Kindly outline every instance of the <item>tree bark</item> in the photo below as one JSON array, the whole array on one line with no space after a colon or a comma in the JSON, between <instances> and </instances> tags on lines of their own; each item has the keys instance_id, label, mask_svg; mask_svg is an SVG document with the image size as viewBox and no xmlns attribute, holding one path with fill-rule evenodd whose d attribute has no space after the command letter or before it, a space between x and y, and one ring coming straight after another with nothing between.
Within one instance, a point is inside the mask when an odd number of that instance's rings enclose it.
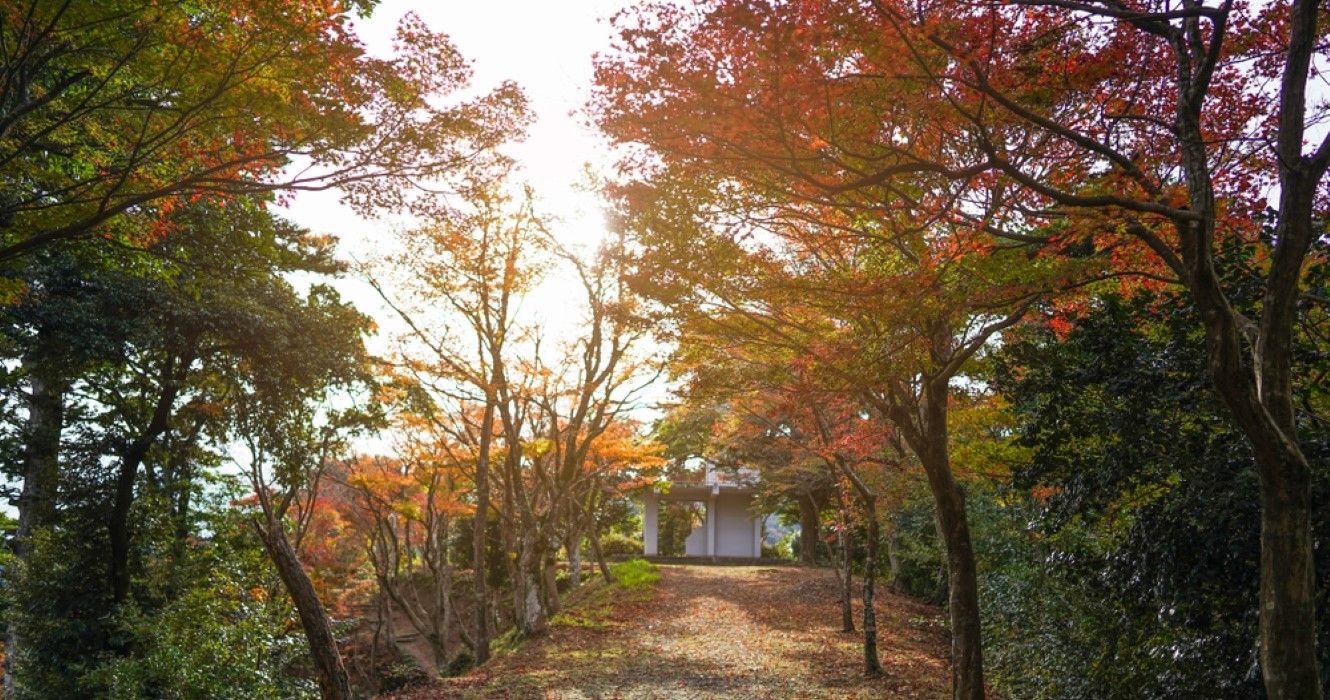
<instances>
[{"instance_id":1,"label":"tree bark","mask_svg":"<svg viewBox=\"0 0 1330 700\"><path fill-rule=\"evenodd\" d=\"M893 524L887 536L888 578L887 584L889 589L893 591L899 591L898 587L900 571L899 550L899 537L898 530Z\"/></svg>"},{"instance_id":2,"label":"tree bark","mask_svg":"<svg viewBox=\"0 0 1330 700\"><path fill-rule=\"evenodd\" d=\"M489 597L486 576L486 563L488 534L489 482L489 465L494 409L494 400L488 397L483 416L475 474L476 508L473 520L473 582L475 613L475 631L473 655L477 665L484 663L490 658Z\"/></svg>"},{"instance_id":3,"label":"tree bark","mask_svg":"<svg viewBox=\"0 0 1330 700\"><path fill-rule=\"evenodd\" d=\"M607 564L601 545L599 535L599 523L595 521L594 514L589 537L590 541L597 564L602 576L606 583L614 583L614 578Z\"/></svg>"},{"instance_id":4,"label":"tree bark","mask_svg":"<svg viewBox=\"0 0 1330 700\"><path fill-rule=\"evenodd\" d=\"M1205 329L1211 375L1217 391L1252 446L1260 484L1261 532L1259 611L1259 647L1265 690L1272 700L1317 699L1323 697L1317 651L1316 588L1310 502L1311 468L1300 447L1293 403L1292 355L1297 306L1304 263L1314 239L1323 234L1315 223L1315 203L1330 160L1330 140L1323 140L1316 152L1304 155L1307 125L1307 83L1320 35L1317 21L1323 9L1318 0L1298 0L1289 4L1286 45L1279 92L1277 141L1274 148L1279 180L1278 218L1258 323L1250 322L1231 306L1215 263L1216 204L1202 116L1207 92L1179 79L1176 127L1193 218L1176 221L1185 280ZM1178 42L1179 61L1186 61L1188 43Z\"/></svg>"},{"instance_id":5,"label":"tree bark","mask_svg":"<svg viewBox=\"0 0 1330 700\"><path fill-rule=\"evenodd\" d=\"M576 532L570 535L566 548L568 552L570 584L574 589L581 585L581 571L582 565L581 548L580 546L582 537L580 532Z\"/></svg>"},{"instance_id":6,"label":"tree bark","mask_svg":"<svg viewBox=\"0 0 1330 700\"><path fill-rule=\"evenodd\" d=\"M800 562L805 565L815 566L817 562L817 544L819 540L820 526L820 515L815 501L810 493L800 495L798 500L800 512Z\"/></svg>"},{"instance_id":7,"label":"tree bark","mask_svg":"<svg viewBox=\"0 0 1330 700\"><path fill-rule=\"evenodd\" d=\"M850 633L856 632L852 606L852 537L846 528L842 527L838 537L841 551L841 566L843 570L843 575L841 595L842 621L842 631Z\"/></svg>"},{"instance_id":8,"label":"tree bark","mask_svg":"<svg viewBox=\"0 0 1330 700\"><path fill-rule=\"evenodd\" d=\"M877 560L880 540L880 530L877 517L875 498L863 498L863 505L868 527L863 588L863 613L864 641L863 646L866 675L870 677L881 675L883 671L878 654L876 619L874 603Z\"/></svg>"},{"instance_id":9,"label":"tree bark","mask_svg":"<svg viewBox=\"0 0 1330 700\"><path fill-rule=\"evenodd\" d=\"M557 563L552 552L543 560L542 569L542 577L545 594L545 609L547 616L557 614L561 609L561 600L557 585Z\"/></svg>"},{"instance_id":10,"label":"tree bark","mask_svg":"<svg viewBox=\"0 0 1330 700\"><path fill-rule=\"evenodd\" d=\"M949 608L952 636L953 695L954 700L984 700L980 613L978 601L977 573L963 491L954 478L949 459L947 417L948 383L944 378L929 382L923 393L922 424L923 439L918 446L917 453L924 468L935 501L938 520L946 549L949 590Z\"/></svg>"},{"instance_id":11,"label":"tree bark","mask_svg":"<svg viewBox=\"0 0 1330 700\"><path fill-rule=\"evenodd\" d=\"M954 700L983 700L985 691L983 677L981 624L978 600L977 571L963 492L952 471L949 453L948 412L950 373L943 369L938 374L923 377L917 394L902 386L893 390L894 400L881 405L924 469L935 504L936 525L945 548L950 622L952 635L952 672ZM950 330L940 323L933 331L933 360L943 367L959 366Z\"/></svg>"},{"instance_id":12,"label":"tree bark","mask_svg":"<svg viewBox=\"0 0 1330 700\"><path fill-rule=\"evenodd\" d=\"M526 527L521 536L521 544L518 559L517 583L515 590L518 607L516 611L518 629L522 637L537 636L545 630L547 622L546 612L542 600L541 552L538 551L538 535Z\"/></svg>"},{"instance_id":13,"label":"tree bark","mask_svg":"<svg viewBox=\"0 0 1330 700\"><path fill-rule=\"evenodd\" d=\"M255 522L256 529L297 609L310 650L323 700L352 700L353 696L347 671L340 655L330 621L311 581L299 561L280 522L269 520L265 526Z\"/></svg>"}]
</instances>

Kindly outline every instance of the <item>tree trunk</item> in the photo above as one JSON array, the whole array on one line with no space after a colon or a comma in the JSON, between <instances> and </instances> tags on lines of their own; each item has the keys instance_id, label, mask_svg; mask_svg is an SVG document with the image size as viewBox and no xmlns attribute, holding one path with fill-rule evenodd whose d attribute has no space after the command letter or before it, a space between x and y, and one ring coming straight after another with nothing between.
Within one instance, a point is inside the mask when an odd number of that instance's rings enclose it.
<instances>
[{"instance_id":1,"label":"tree trunk","mask_svg":"<svg viewBox=\"0 0 1330 700\"><path fill-rule=\"evenodd\" d=\"M439 517L439 524L435 529L435 542L432 546L437 567L434 572L433 633L437 641L438 654L436 660L436 671L452 661L452 651L448 648L449 632L453 624L452 590L453 573L448 550L448 542L450 535L450 517L442 513ZM453 483L448 483L449 492L453 490Z\"/></svg>"},{"instance_id":2,"label":"tree trunk","mask_svg":"<svg viewBox=\"0 0 1330 700\"><path fill-rule=\"evenodd\" d=\"M599 535L599 524L593 520L589 537L593 552L597 562L598 567L606 583L614 583L614 578L607 564L601 545Z\"/></svg>"},{"instance_id":3,"label":"tree trunk","mask_svg":"<svg viewBox=\"0 0 1330 700\"><path fill-rule=\"evenodd\" d=\"M1190 288L1206 329L1210 371L1216 390L1252 446L1260 485L1261 539L1259 610L1259 643L1264 684L1269 698L1285 700L1322 698L1317 649L1316 588L1310 502L1311 468L1297 441L1290 366L1291 329L1276 333L1263 328L1256 379L1245 362L1243 344L1234 313L1224 297L1213 271L1203 266L1194 273Z\"/></svg>"},{"instance_id":4,"label":"tree trunk","mask_svg":"<svg viewBox=\"0 0 1330 700\"><path fill-rule=\"evenodd\" d=\"M1310 474L1305 464L1275 454L1257 461L1261 477L1260 646L1265 687L1270 698L1320 698L1321 694L1316 644L1314 541L1311 533Z\"/></svg>"},{"instance_id":5,"label":"tree trunk","mask_svg":"<svg viewBox=\"0 0 1330 700\"><path fill-rule=\"evenodd\" d=\"M191 484L193 474L191 452L201 427L197 421L191 428L188 434L173 441L166 466L164 484L171 520L170 575L169 596L173 599L180 595L185 585L185 566L189 550L189 537L192 531L191 522L192 493Z\"/></svg>"},{"instance_id":6,"label":"tree trunk","mask_svg":"<svg viewBox=\"0 0 1330 700\"><path fill-rule=\"evenodd\" d=\"M852 535L848 530L848 526L843 524L839 530L838 537L841 554L841 564L843 571L843 575L841 595L842 621L842 632L856 632L852 607Z\"/></svg>"},{"instance_id":7,"label":"tree trunk","mask_svg":"<svg viewBox=\"0 0 1330 700\"><path fill-rule=\"evenodd\" d=\"M490 655L489 597L486 576L486 563L488 535L489 482L488 478L494 404L493 399L487 399L482 421L475 474L476 508L473 520L473 582L475 613L475 631L473 655L477 665L487 662Z\"/></svg>"},{"instance_id":8,"label":"tree trunk","mask_svg":"<svg viewBox=\"0 0 1330 700\"><path fill-rule=\"evenodd\" d=\"M811 494L801 494L798 499L800 514L800 561L802 565L814 566L817 562L817 544L819 540L820 524L820 516L816 503Z\"/></svg>"},{"instance_id":9,"label":"tree trunk","mask_svg":"<svg viewBox=\"0 0 1330 700\"><path fill-rule=\"evenodd\" d=\"M938 521L946 550L949 590L949 608L952 638L953 696L954 700L984 700L980 612L978 602L977 572L963 493L952 472L949 457L947 418L948 389L946 379L930 382L923 396L922 426L923 438L916 450L927 476L935 502Z\"/></svg>"},{"instance_id":10,"label":"tree trunk","mask_svg":"<svg viewBox=\"0 0 1330 700\"><path fill-rule=\"evenodd\" d=\"M568 552L570 585L575 588L581 585L581 575L582 561L580 543L581 545L581 533L574 533L569 538L566 548Z\"/></svg>"},{"instance_id":11,"label":"tree trunk","mask_svg":"<svg viewBox=\"0 0 1330 700\"><path fill-rule=\"evenodd\" d=\"M538 551L538 537L529 527L522 534L517 570L518 585L515 586L516 600L519 608L515 611L519 632L524 638L541 634L546 628L547 619L541 596L543 584L541 573L542 553Z\"/></svg>"},{"instance_id":12,"label":"tree trunk","mask_svg":"<svg viewBox=\"0 0 1330 700\"><path fill-rule=\"evenodd\" d=\"M547 616L557 614L561 609L561 600L557 585L557 562L551 553L544 561L541 568L544 592L544 603Z\"/></svg>"},{"instance_id":13,"label":"tree trunk","mask_svg":"<svg viewBox=\"0 0 1330 700\"><path fill-rule=\"evenodd\" d=\"M1210 372L1217 391L1253 448L1260 485L1261 541L1259 607L1259 643L1265 693L1273 700L1315 700L1323 697L1317 651L1316 588L1310 502L1311 468L1300 447L1292 399L1292 355L1297 305L1305 259L1314 240L1323 233L1316 216L1316 203L1325 173L1323 154L1305 155L1307 120L1307 83L1322 31L1317 24L1323 8L1317 0L1298 0L1288 4L1287 40L1279 90L1278 132L1274 152L1279 178L1278 218L1259 320L1255 324L1242 317L1231 306L1215 263L1216 207L1206 135L1201 125L1205 93L1180 82L1176 125L1193 218L1176 222L1186 282L1205 329Z\"/></svg>"},{"instance_id":14,"label":"tree trunk","mask_svg":"<svg viewBox=\"0 0 1330 700\"><path fill-rule=\"evenodd\" d=\"M269 520L266 527L255 524L264 545L297 609L310 650L323 700L353 700L349 677L339 652L331 624L312 583L299 561L280 522Z\"/></svg>"},{"instance_id":15,"label":"tree trunk","mask_svg":"<svg viewBox=\"0 0 1330 700\"><path fill-rule=\"evenodd\" d=\"M889 571L887 584L889 589L893 591L898 591L900 570L899 549L899 535L898 530L894 525L890 529L887 539L887 551Z\"/></svg>"},{"instance_id":16,"label":"tree trunk","mask_svg":"<svg viewBox=\"0 0 1330 700\"><path fill-rule=\"evenodd\" d=\"M23 571L31 550L31 538L36 531L52 526L56 517L56 495L59 473L59 454L64 415L64 396L69 384L58 376L44 361L29 360L24 363L29 375L29 391L26 397L28 411L23 460L23 484L18 501L17 523L13 543L13 550L19 573ZM4 698L15 697L20 689L15 674L23 646L22 630L12 614L6 629L4 668ZM5 584L13 590L17 580L13 572L5 571Z\"/></svg>"},{"instance_id":17,"label":"tree trunk","mask_svg":"<svg viewBox=\"0 0 1330 700\"><path fill-rule=\"evenodd\" d=\"M863 592L864 658L866 675L870 677L881 675L883 671L877 649L876 620L874 600L877 560L880 536L880 531L877 518L875 499L865 498L863 502L868 525L868 538L864 571Z\"/></svg>"},{"instance_id":18,"label":"tree trunk","mask_svg":"<svg viewBox=\"0 0 1330 700\"><path fill-rule=\"evenodd\" d=\"M160 386L158 396L148 423L122 453L116 479L116 486L112 510L108 525L111 558L110 571L114 603L121 603L128 597L130 584L129 557L131 534L129 527L129 515L135 498L134 489L139 470L149 450L168 429L170 418L180 387L180 378L177 371L177 362L184 366L180 370L187 370L191 359L170 356L163 364L159 379Z\"/></svg>"}]
</instances>

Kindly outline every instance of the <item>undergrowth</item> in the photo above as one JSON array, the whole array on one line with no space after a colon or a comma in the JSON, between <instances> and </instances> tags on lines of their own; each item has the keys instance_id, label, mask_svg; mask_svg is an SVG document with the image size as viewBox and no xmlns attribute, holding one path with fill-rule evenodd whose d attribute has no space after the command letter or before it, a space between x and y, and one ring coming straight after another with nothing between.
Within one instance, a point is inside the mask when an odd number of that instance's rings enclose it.
<instances>
[{"instance_id":1,"label":"undergrowth","mask_svg":"<svg viewBox=\"0 0 1330 700\"><path fill-rule=\"evenodd\" d=\"M643 559L633 559L611 565L611 572L620 586L630 590L636 590L656 584L659 579L659 571L655 565Z\"/></svg>"}]
</instances>

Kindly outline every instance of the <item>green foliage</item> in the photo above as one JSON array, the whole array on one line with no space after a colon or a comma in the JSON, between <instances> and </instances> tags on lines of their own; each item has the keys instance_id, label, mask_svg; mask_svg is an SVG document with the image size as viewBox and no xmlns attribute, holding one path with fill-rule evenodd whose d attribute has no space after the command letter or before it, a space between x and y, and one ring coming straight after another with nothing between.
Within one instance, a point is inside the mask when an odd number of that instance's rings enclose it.
<instances>
[{"instance_id":1,"label":"green foliage","mask_svg":"<svg viewBox=\"0 0 1330 700\"><path fill-rule=\"evenodd\" d=\"M307 648L283 592L241 514L230 509L225 499L217 498L200 505L199 519L210 535L186 549L184 561L162 561L163 576L144 585L141 596L106 613L111 602L105 585L104 540L97 527L40 531L24 574L17 577L15 593L23 602L21 622L27 646L19 672L24 681L24 698L105 697L119 699L167 697L250 698L296 698L317 696L313 685L299 670L306 664ZM143 548L170 551L169 532L146 529L139 542ZM65 525L73 525L98 511L67 511Z\"/></svg>"},{"instance_id":2,"label":"green foliage","mask_svg":"<svg viewBox=\"0 0 1330 700\"><path fill-rule=\"evenodd\" d=\"M291 661L303 644L265 557L233 502L248 492L217 473L225 445L245 427L234 409L236 399L287 397L289 407L303 407L325 386L353 381L364 367L360 335L368 322L326 286L315 284L302 293L285 278L293 272L333 273L330 246L268 213L260 200L234 200L223 206L204 200L174 212L175 234L145 250L112 249L84 242L45 250L28 258L20 272L32 293L6 308L0 347L7 363L53 378L65 407L59 440L47 446L57 465L45 516L36 524L29 561L4 568L12 620L22 633L16 657L25 697L220 697L212 687L233 688L236 697L291 697L301 693L303 668ZM11 479L23 480L29 468L20 411L7 414L1 436L18 447L5 451L0 467ZM289 452L311 439L312 422L267 420L262 431L283 435L266 443ZM128 539L121 563L125 578L113 577L113 527L119 517ZM4 397L23 405L26 376L4 376ZM227 655L206 646L207 639L237 644ZM132 462L129 445L147 445ZM266 590L260 606L248 590Z\"/></svg>"},{"instance_id":3,"label":"green foliage","mask_svg":"<svg viewBox=\"0 0 1330 700\"><path fill-rule=\"evenodd\" d=\"M0 40L8 47L5 70L15 78L7 85L6 138L0 142L0 184L8 194L0 200L0 260L13 261L23 252L60 241L106 235L140 246L170 231L159 218L194 198L336 184L360 211L409 205L412 180L438 176L472 161L492 161L484 153L525 126L525 98L512 83L467 100L449 99L468 86L471 68L447 40L409 17L398 26L395 58L368 56L350 28L347 4L293 1L280 7L239 5L216 0L158 4L124 0L75 0L13 9L0 28ZM279 172L297 154L323 172L290 179ZM359 14L367 13L375 2L362 0L349 4Z\"/></svg>"},{"instance_id":4,"label":"green foliage","mask_svg":"<svg viewBox=\"0 0 1330 700\"><path fill-rule=\"evenodd\" d=\"M643 559L633 559L611 565L611 572L619 586L632 590L645 588L658 582L659 578L658 568L653 564Z\"/></svg>"},{"instance_id":5,"label":"green foliage","mask_svg":"<svg viewBox=\"0 0 1330 700\"><path fill-rule=\"evenodd\" d=\"M992 683L1008 695L1021 698L1257 697L1262 691L1256 645L1259 540L1258 488L1247 443L1231 425L1211 388L1200 330L1190 322L1190 310L1177 298L1142 296L1130 301L1108 296L1062 340L1045 331L1028 330L1002 351L994 385L1013 403L1018 442L1032 450L1030 464L1016 472L1014 490L998 494L970 493L970 509L984 566L982 587ZM1330 426L1306 415L1303 447L1313 464L1326 465L1330 450ZM1330 538L1330 511L1322 506L1314 517L1314 536L1322 548ZM1321 601L1322 664L1329 661L1330 617ZM1300 404L1311 405L1324 396L1323 387L1301 386ZM1312 503L1327 503L1323 473ZM1318 579L1330 578L1330 563L1322 559ZM1314 347L1303 345L1299 357L1317 358Z\"/></svg>"},{"instance_id":6,"label":"green foliage","mask_svg":"<svg viewBox=\"0 0 1330 700\"><path fill-rule=\"evenodd\" d=\"M474 659L468 651L462 650L455 655L442 672L445 677L454 677L462 675L471 669L474 665Z\"/></svg>"},{"instance_id":7,"label":"green foliage","mask_svg":"<svg viewBox=\"0 0 1330 700\"><path fill-rule=\"evenodd\" d=\"M304 637L280 624L282 610L269 610L269 604L233 592L230 598L223 592L196 588L150 616L129 608L121 614L117 627L133 639L135 655L118 657L92 671L82 680L85 688L98 688L100 696L121 700L168 696L245 700L249 698L317 698L313 683L290 672L306 652Z\"/></svg>"},{"instance_id":8,"label":"green foliage","mask_svg":"<svg viewBox=\"0 0 1330 700\"><path fill-rule=\"evenodd\" d=\"M686 540L690 533L705 521L705 504L693 502L663 502L659 509L657 539L658 551L661 556L684 556L686 552Z\"/></svg>"},{"instance_id":9,"label":"green foliage","mask_svg":"<svg viewBox=\"0 0 1330 700\"><path fill-rule=\"evenodd\" d=\"M601 536L600 541L602 552L606 558L613 559L639 556L643 555L643 544L640 537L633 537L616 532L612 532Z\"/></svg>"}]
</instances>

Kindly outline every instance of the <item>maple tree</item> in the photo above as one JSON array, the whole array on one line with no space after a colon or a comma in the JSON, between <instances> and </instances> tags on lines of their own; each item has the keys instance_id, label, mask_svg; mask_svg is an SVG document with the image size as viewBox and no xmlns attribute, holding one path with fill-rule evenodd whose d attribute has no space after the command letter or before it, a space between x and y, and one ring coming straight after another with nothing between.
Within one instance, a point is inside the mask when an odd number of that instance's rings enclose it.
<instances>
[{"instance_id":1,"label":"maple tree","mask_svg":"<svg viewBox=\"0 0 1330 700\"><path fill-rule=\"evenodd\" d=\"M421 401L417 413L452 444L464 474L474 483L474 533L487 533L494 517L506 549L516 555L505 560L513 620L522 635L538 635L561 604L555 580L555 555L561 542L580 569L581 541L589 531L593 548L598 548L597 520L606 496L619 486L619 472L628 466L647 469L655 460L650 451L617 428L642 388L651 381L647 365L633 353L649 329L634 318L633 303L622 282L618 260L609 246L587 259L557 246L534 208L531 191L512 187L502 178L470 182L466 209L402 237L407 252L384 260L373 271L375 287L407 326L396 371ZM538 329L519 324L518 307L550 267L561 263L578 281L586 298L580 336L547 346ZM484 577L484 537L476 535L473 566L477 589L476 660L487 659L489 612ZM625 464L630 454L642 461Z\"/></svg>"},{"instance_id":2,"label":"maple tree","mask_svg":"<svg viewBox=\"0 0 1330 700\"><path fill-rule=\"evenodd\" d=\"M828 377L818 377L816 368L805 358L797 358L780 369L767 365L764 379L728 383L723 398L731 418L714 438L728 455L720 459L749 466L762 465L764 488L779 488L792 482L832 483L838 508L837 536L841 547L841 590L842 630L855 632L851 604L852 572L846 534L855 523L866 529L863 586L863 652L866 675L875 676L884 672L877 650L878 630L874 605L883 514L885 484L906 466L905 451L883 418L860 400L856 392ZM819 536L817 529L801 530L802 548L813 549ZM778 457L767 461L757 455L774 449ZM812 492L799 500L812 500L814 508L820 507ZM698 376L695 380L706 384L708 379ZM847 501L859 507L846 508Z\"/></svg>"},{"instance_id":3,"label":"maple tree","mask_svg":"<svg viewBox=\"0 0 1330 700\"><path fill-rule=\"evenodd\" d=\"M1257 452L1263 506L1262 669L1271 697L1319 697L1308 497L1310 469L1301 449L1289 390L1292 312L1303 297L1302 275L1316 234L1317 198L1330 157L1330 146L1304 143L1322 109L1307 98L1320 29L1317 1L1262 7L1234 3L1033 1L1007 4L711 2L692 9L662 4L629 11L619 17L621 45L599 63L597 107L600 124L620 141L646 146L628 150L628 166L643 173L699 173L746 188L760 213L791 201L843 208L915 228L944 223L1062 256L1088 249L1146 284L1181 284L1197 300L1197 317L1205 323L1215 386ZM1268 261L1265 304L1254 318L1236 311L1214 261L1220 242L1235 239L1256 245ZM1266 197L1277 198L1273 237L1258 237Z\"/></svg>"},{"instance_id":4,"label":"maple tree","mask_svg":"<svg viewBox=\"0 0 1330 700\"><path fill-rule=\"evenodd\" d=\"M352 491L357 529L378 583L380 602L380 624L387 623L389 638L395 634L391 626L394 610L402 611L412 629L430 642L436 667L446 667L455 657L450 641L455 629L466 644L474 649L474 641L464 625L454 625L453 569L448 549L453 518L468 515L471 508L461 500L458 485L458 468L446 451L435 450L429 441L414 440L417 444L406 448L407 460L370 456L350 461L343 481ZM422 573L429 585L415 585Z\"/></svg>"},{"instance_id":5,"label":"maple tree","mask_svg":"<svg viewBox=\"0 0 1330 700\"><path fill-rule=\"evenodd\" d=\"M420 347L404 347L403 372L414 386L426 391L427 407L418 412L460 444L471 446L474 463L475 506L473 533L486 533L489 529L492 460L497 453L507 459L511 449L501 454L495 446L496 438L513 439L514 392L509 385L513 348L523 335L515 316L520 297L540 281L545 267L537 257L544 246L536 231L543 224L533 209L531 191L524 191L518 200L503 190L503 180L483 179L467 187L470 209L403 236L407 252L380 264L380 271L391 275L393 293L378 276L370 282L409 327L408 339ZM473 568L476 588L475 659L482 663L489 657L490 617L485 565L485 536L474 536ZM465 335L454 332L438 313L435 303L461 319ZM481 406L478 416L471 406Z\"/></svg>"},{"instance_id":6,"label":"maple tree","mask_svg":"<svg viewBox=\"0 0 1330 700\"><path fill-rule=\"evenodd\" d=\"M770 202L747 186L716 187L711 176L668 170L622 187L623 224L643 247L636 278L643 292L661 301L681 336L701 346L718 343L760 365L762 350L799 353L822 366L829 380L857 393L888 421L928 476L947 548L957 695L983 693L980 613L975 558L961 485L957 481L949 451L948 412L958 378L994 335L1029 316L1053 290L1113 278L1099 257L1065 260L1035 256L1026 244L984 248L965 229L937 222L910 227L841 207L786 200Z\"/></svg>"}]
</instances>

